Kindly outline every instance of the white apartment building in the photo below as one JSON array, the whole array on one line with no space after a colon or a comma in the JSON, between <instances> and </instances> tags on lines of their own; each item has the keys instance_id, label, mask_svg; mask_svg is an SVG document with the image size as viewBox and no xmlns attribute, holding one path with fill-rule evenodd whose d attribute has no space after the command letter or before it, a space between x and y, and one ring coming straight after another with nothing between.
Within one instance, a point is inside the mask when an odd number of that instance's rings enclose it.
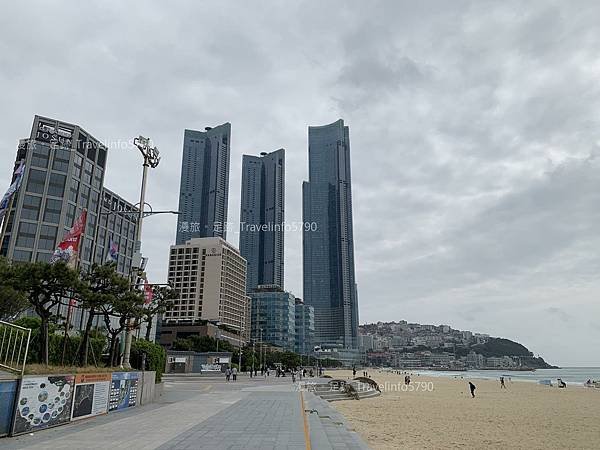
<instances>
[{"instance_id":1,"label":"white apartment building","mask_svg":"<svg viewBox=\"0 0 600 450\"><path fill-rule=\"evenodd\" d=\"M168 278L180 295L169 312L165 313L164 320L173 323L185 323L200 320L216 321L240 331L246 336L249 331L249 299L246 295L246 261L235 247L219 237L208 237L204 238L193 238L183 244L170 246L170 250Z\"/></svg>"}]
</instances>

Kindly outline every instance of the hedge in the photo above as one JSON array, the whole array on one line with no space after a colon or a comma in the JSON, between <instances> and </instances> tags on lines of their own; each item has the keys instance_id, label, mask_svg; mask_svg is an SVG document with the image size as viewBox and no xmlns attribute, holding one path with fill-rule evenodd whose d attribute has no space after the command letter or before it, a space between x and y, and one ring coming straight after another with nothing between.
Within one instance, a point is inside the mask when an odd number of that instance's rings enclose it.
<instances>
[{"instance_id":1,"label":"hedge","mask_svg":"<svg viewBox=\"0 0 600 450\"><path fill-rule=\"evenodd\" d=\"M130 360L133 367L139 370L147 370L156 372L155 383L160 383L162 379L162 375L165 369L167 356L164 348L160 345L141 339L139 339L132 343ZM146 367L142 367L142 354L146 353Z\"/></svg>"}]
</instances>

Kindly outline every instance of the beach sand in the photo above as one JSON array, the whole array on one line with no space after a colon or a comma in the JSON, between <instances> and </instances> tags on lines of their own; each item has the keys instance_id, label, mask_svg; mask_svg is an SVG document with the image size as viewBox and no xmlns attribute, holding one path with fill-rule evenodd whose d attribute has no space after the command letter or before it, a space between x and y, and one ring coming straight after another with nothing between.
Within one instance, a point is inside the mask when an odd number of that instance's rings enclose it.
<instances>
[{"instance_id":1,"label":"beach sand","mask_svg":"<svg viewBox=\"0 0 600 450\"><path fill-rule=\"evenodd\" d=\"M405 376L371 370L368 374L383 387L381 396L371 399L341 401L330 403L347 418L349 423L373 449L445 449L449 448L480 449L488 448L509 449L600 449L600 390L573 386L562 389L544 386L528 382L507 382L507 390L501 389L498 381L476 379L471 381L477 386L475 399L470 397L467 380L439 377L411 376L415 391L400 391ZM332 377L345 379L353 377L351 371L327 371Z\"/></svg>"}]
</instances>

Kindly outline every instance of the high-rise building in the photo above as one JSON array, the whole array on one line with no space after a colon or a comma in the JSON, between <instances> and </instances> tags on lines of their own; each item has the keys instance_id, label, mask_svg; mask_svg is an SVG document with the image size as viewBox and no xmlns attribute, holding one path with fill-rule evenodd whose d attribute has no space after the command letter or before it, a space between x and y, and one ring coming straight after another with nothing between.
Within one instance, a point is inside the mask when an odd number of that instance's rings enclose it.
<instances>
[{"instance_id":1,"label":"high-rise building","mask_svg":"<svg viewBox=\"0 0 600 450\"><path fill-rule=\"evenodd\" d=\"M213 128L206 127L204 132L186 129L184 133L183 153L180 186L179 209L181 213L178 218L176 244L180 245L193 238L218 237L226 238L230 159L230 141L231 127L229 122Z\"/></svg>"},{"instance_id":2,"label":"high-rise building","mask_svg":"<svg viewBox=\"0 0 600 450\"><path fill-rule=\"evenodd\" d=\"M164 314L164 325L170 323L195 323L201 320L217 322L239 331L244 337L248 331L249 300L245 293L246 279L246 262L237 249L220 237L190 239L184 244L170 246L170 253L168 279L179 293L179 298L175 300L173 307Z\"/></svg>"},{"instance_id":3,"label":"high-rise building","mask_svg":"<svg viewBox=\"0 0 600 450\"><path fill-rule=\"evenodd\" d=\"M295 352L301 355L309 355L312 353L314 346L314 334L315 330L314 317L314 308L304 303L302 299L296 297L295 302L295 328L296 332L295 345Z\"/></svg>"},{"instance_id":4,"label":"high-rise building","mask_svg":"<svg viewBox=\"0 0 600 450\"><path fill-rule=\"evenodd\" d=\"M87 271L93 262L105 263L110 243L116 244L117 272L128 276L131 270L137 223L137 208L104 186L105 171L108 153L107 148L89 133L77 125L35 115L30 137L19 141L15 166L24 161L23 181L20 188L14 195L2 225L0 254L10 260L18 262L49 261L58 244L69 230L84 208L88 210L85 232L80 245L79 270ZM71 319L75 328L82 328L86 314L76 308ZM99 317L96 324L101 326Z\"/></svg>"},{"instance_id":5,"label":"high-rise building","mask_svg":"<svg viewBox=\"0 0 600 450\"><path fill-rule=\"evenodd\" d=\"M248 294L251 299L251 338L256 342L262 342L277 346L289 351L295 351L295 332L296 328L295 315L295 299L293 294L284 291L277 285L262 285Z\"/></svg>"},{"instance_id":6,"label":"high-rise building","mask_svg":"<svg viewBox=\"0 0 600 450\"><path fill-rule=\"evenodd\" d=\"M251 292L260 285L279 285L283 290L284 278L284 220L285 198L285 149L280 149L270 153L261 153L260 157L247 155L243 155L242 170L240 223L240 253L248 262L247 276L247 292Z\"/></svg>"},{"instance_id":7,"label":"high-rise building","mask_svg":"<svg viewBox=\"0 0 600 450\"><path fill-rule=\"evenodd\" d=\"M355 279L353 233L349 129L341 119L331 124L323 126L309 127L309 181L303 183L303 219L305 225L311 224L303 227L303 280L304 300L306 304L314 307L315 319L315 345L356 349L358 332L358 303Z\"/></svg>"}]
</instances>

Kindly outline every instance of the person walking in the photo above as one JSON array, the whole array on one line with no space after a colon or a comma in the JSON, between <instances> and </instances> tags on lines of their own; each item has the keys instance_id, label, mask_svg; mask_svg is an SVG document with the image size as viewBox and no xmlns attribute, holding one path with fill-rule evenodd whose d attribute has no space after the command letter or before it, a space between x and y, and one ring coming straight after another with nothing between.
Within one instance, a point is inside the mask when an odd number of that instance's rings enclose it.
<instances>
[{"instance_id":1,"label":"person walking","mask_svg":"<svg viewBox=\"0 0 600 450\"><path fill-rule=\"evenodd\" d=\"M472 398L475 398L475 394L476 386L471 382L469 382L469 386L470 392L472 396Z\"/></svg>"},{"instance_id":2,"label":"person walking","mask_svg":"<svg viewBox=\"0 0 600 450\"><path fill-rule=\"evenodd\" d=\"M231 373L231 369L229 368L227 368L225 372L226 380L228 382L230 381Z\"/></svg>"},{"instance_id":3,"label":"person walking","mask_svg":"<svg viewBox=\"0 0 600 450\"><path fill-rule=\"evenodd\" d=\"M235 367L233 367L232 371L232 375L233 381L236 381L237 379L237 368Z\"/></svg>"},{"instance_id":4,"label":"person walking","mask_svg":"<svg viewBox=\"0 0 600 450\"><path fill-rule=\"evenodd\" d=\"M507 389L505 383L505 381L504 376L501 376L500 379L500 385L501 389Z\"/></svg>"}]
</instances>

